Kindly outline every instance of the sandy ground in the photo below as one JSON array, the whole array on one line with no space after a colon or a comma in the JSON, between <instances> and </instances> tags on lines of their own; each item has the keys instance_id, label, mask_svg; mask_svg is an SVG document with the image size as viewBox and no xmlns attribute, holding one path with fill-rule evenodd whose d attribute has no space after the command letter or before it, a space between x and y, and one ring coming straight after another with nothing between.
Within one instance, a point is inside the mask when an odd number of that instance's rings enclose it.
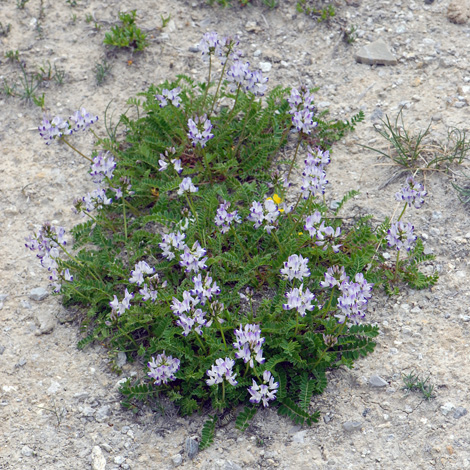
<instances>
[{"instance_id":1,"label":"sandy ground","mask_svg":"<svg viewBox=\"0 0 470 470\"><path fill-rule=\"evenodd\" d=\"M105 351L98 344L78 352L79 328L73 311L65 311L55 296L38 302L30 298L32 288L47 288L47 277L32 254L24 248L24 238L49 219L70 229L78 221L70 209L74 198L85 194L91 187L86 164L63 145L45 146L36 129L42 118L42 109L21 101L20 67L3 57L0 61L0 82L17 85L16 96L6 97L4 86L0 94L0 137L2 158L0 162L0 321L0 469L164 469L168 468L235 469L453 469L470 468L469 392L470 382L469 326L469 257L470 229L468 211L459 201L451 181L464 182L456 166L452 172L425 172L425 182L429 197L423 209L406 213L436 259L430 268L440 271L440 281L434 288L418 292L406 289L391 299L378 292L371 303L368 320L381 326L376 353L357 362L355 369L330 372L327 392L311 402L323 412L319 425L302 429L269 410L260 412L243 435L231 425L217 430L214 446L189 460L184 447L188 437L198 437L205 417L180 418L170 413L164 416L149 413L135 417L121 409L116 384L120 378L111 372ZM205 78L205 65L193 49L204 32L214 30L222 34L238 34L251 64L270 63L270 84L319 86L316 101L319 108L329 107L332 117L347 118L362 108L367 120L333 149L333 159L328 171L330 199L336 199L351 188L362 192L349 206L353 214L372 213L381 219L395 210L394 195L405 178L401 177L382 187L398 169L359 144L387 148L372 126L383 116L395 117L402 106L405 120L413 130L431 126L433 138L443 140L450 125L468 130L470 90L469 53L470 25L451 23L447 17L448 2L358 0L338 3L336 19L326 24L296 12L294 0L283 0L275 11L261 6L221 10L196 1L158 0L113 1L81 0L75 2L29 0L21 10L13 0L0 0L0 22L11 31L0 37L1 53L18 50L29 72L50 64L66 71L63 85L48 80L38 90L51 114L69 115L82 105L100 116L96 132L104 133L104 112L109 102L116 119L128 99L153 84L185 72L197 79ZM151 45L141 54L106 49L102 39L122 10L137 9L138 25L148 33ZM394 66L371 66L355 62L355 51L381 37L399 62ZM435 386L435 399L427 401L418 393L404 393L402 375L415 371ZM113 67L102 87L97 85L94 68L104 57ZM357 25L359 38L351 46L342 40L342 28ZM371 376L378 375L388 383L380 388L369 385ZM91 149L90 135L76 140L81 149ZM162 14L172 19L164 30L160 30ZM125 364L124 377L135 373L130 364Z\"/></svg>"}]
</instances>

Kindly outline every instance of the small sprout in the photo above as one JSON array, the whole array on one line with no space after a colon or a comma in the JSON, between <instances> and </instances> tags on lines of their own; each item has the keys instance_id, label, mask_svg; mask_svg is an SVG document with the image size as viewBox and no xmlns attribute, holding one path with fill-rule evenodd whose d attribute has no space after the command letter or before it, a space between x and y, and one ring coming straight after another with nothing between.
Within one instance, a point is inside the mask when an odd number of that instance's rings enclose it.
<instances>
[{"instance_id":1,"label":"small sprout","mask_svg":"<svg viewBox=\"0 0 470 470\"><path fill-rule=\"evenodd\" d=\"M430 375L424 381L415 373L412 372L406 375L402 375L404 385L402 389L408 392L413 392L417 391L422 393L424 399L429 400L435 398L434 391L434 385L429 384Z\"/></svg>"},{"instance_id":2,"label":"small sprout","mask_svg":"<svg viewBox=\"0 0 470 470\"><path fill-rule=\"evenodd\" d=\"M0 36L8 36L9 33L11 29L11 25L10 23L5 26L0 22Z\"/></svg>"},{"instance_id":3,"label":"small sprout","mask_svg":"<svg viewBox=\"0 0 470 470\"><path fill-rule=\"evenodd\" d=\"M133 10L129 13L119 12L119 18L122 22L122 26L114 25L110 32L105 33L104 44L122 48L130 47L137 51L141 51L148 46L148 42L146 40L146 36L135 24L136 10Z\"/></svg>"},{"instance_id":4,"label":"small sprout","mask_svg":"<svg viewBox=\"0 0 470 470\"><path fill-rule=\"evenodd\" d=\"M30 0L17 0L16 4L18 9L24 9L26 5L29 1Z\"/></svg>"},{"instance_id":5,"label":"small sprout","mask_svg":"<svg viewBox=\"0 0 470 470\"><path fill-rule=\"evenodd\" d=\"M111 71L112 67L112 65L104 59L102 61L96 64L94 70L97 83L98 86L101 86L104 82Z\"/></svg>"}]
</instances>

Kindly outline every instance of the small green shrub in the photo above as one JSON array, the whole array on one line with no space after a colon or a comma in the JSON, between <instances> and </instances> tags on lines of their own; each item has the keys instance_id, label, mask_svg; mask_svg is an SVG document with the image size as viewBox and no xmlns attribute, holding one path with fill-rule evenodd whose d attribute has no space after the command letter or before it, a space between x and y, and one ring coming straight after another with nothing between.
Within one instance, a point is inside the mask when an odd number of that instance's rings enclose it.
<instances>
[{"instance_id":1,"label":"small green shrub","mask_svg":"<svg viewBox=\"0 0 470 470\"><path fill-rule=\"evenodd\" d=\"M134 10L129 13L119 12L119 18L122 23L121 26L116 25L112 27L111 32L105 33L104 44L120 48L131 48L137 51L141 51L148 46L148 42L146 40L146 35L135 25L136 11Z\"/></svg>"},{"instance_id":2,"label":"small green shrub","mask_svg":"<svg viewBox=\"0 0 470 470\"><path fill-rule=\"evenodd\" d=\"M419 263L433 258L423 254L423 244L413 233L413 227L400 221L408 205L420 206L425 193L419 184L410 179L398 198L405 203L398 221L373 225L369 215L345 224L339 214L357 191L346 193L333 211L325 196L331 145L365 118L361 112L349 121L328 121L325 114L317 115L311 90L277 87L267 90L267 78L239 58L236 41L207 32L199 45L208 66L208 79L200 84L185 75L150 88L128 102L136 115L123 114L116 126L104 118L109 137L96 139L97 149L90 157L78 152L92 164L90 175L98 186L94 191L75 201L75 212L88 219L72 229L73 243L67 245L65 229L45 224L25 245L38 253L65 305L80 304L86 311L80 348L96 340L106 344L114 358L120 350L144 366L144 376L122 384L123 406L138 414L144 403L157 410L164 396L174 402L184 416L210 405L213 411L202 431L201 448L211 444L217 424L231 418L239 404L245 407L235 420L237 428L246 430L258 407L272 405L296 423L309 425L318 420L320 411L311 409L311 399L327 387L327 369L352 366L355 360L372 352L379 327L362 322L373 287L385 286L392 293L403 281L421 289L436 282L437 275L425 277L417 269ZM66 119L45 117L39 129L47 143L58 140L76 150L69 135L89 128L98 118L83 109ZM291 172L303 161L302 188L289 189ZM398 252L396 261L389 262L383 254L390 247ZM125 127L124 137L118 140L118 124ZM214 77L215 64L223 66L221 74Z\"/></svg>"}]
</instances>

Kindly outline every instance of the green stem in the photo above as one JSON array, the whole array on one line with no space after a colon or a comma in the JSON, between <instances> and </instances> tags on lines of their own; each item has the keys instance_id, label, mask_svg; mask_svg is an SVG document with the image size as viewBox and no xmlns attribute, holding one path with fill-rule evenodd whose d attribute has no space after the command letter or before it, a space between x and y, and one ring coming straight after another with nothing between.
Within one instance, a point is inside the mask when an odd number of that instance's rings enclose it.
<instances>
[{"instance_id":1,"label":"green stem","mask_svg":"<svg viewBox=\"0 0 470 470\"><path fill-rule=\"evenodd\" d=\"M287 180L289 180L290 175L296 160L297 155L302 139L302 133L299 133L299 137L295 152L293 157L292 162L287 175Z\"/></svg>"},{"instance_id":2,"label":"green stem","mask_svg":"<svg viewBox=\"0 0 470 470\"><path fill-rule=\"evenodd\" d=\"M335 290L335 286L333 286L330 297L329 302L325 311L323 315L322 314L322 319L324 319L330 310L333 298L333 297Z\"/></svg>"},{"instance_id":3,"label":"green stem","mask_svg":"<svg viewBox=\"0 0 470 470\"><path fill-rule=\"evenodd\" d=\"M126 217L125 200L123 195L122 199L123 201L122 205L123 211L124 233L126 241L128 237L127 230L127 221Z\"/></svg>"},{"instance_id":4,"label":"green stem","mask_svg":"<svg viewBox=\"0 0 470 470\"><path fill-rule=\"evenodd\" d=\"M217 100L217 96L219 92L220 88L228 62L228 56L230 53L232 49L233 45L230 46L226 56L226 60L223 66L222 72L219 80L216 92L214 96L213 101L210 112L208 117L210 120L210 116L211 116L214 109L215 104Z\"/></svg>"},{"instance_id":5,"label":"green stem","mask_svg":"<svg viewBox=\"0 0 470 470\"><path fill-rule=\"evenodd\" d=\"M100 282L104 284L101 278L93 273L93 272L90 268L68 252L66 248L62 245L56 242L59 246L69 258L75 262L80 266L84 268L88 269L92 277L98 282Z\"/></svg>"},{"instance_id":6,"label":"green stem","mask_svg":"<svg viewBox=\"0 0 470 470\"><path fill-rule=\"evenodd\" d=\"M73 150L79 154L81 156L90 162L93 163L93 160L90 158L86 156L81 152L77 149L71 144L63 137L60 139Z\"/></svg>"},{"instance_id":7,"label":"green stem","mask_svg":"<svg viewBox=\"0 0 470 470\"><path fill-rule=\"evenodd\" d=\"M397 255L395 269L395 273L394 280L396 281L398 277L398 272L399 258L400 252L401 251L397 250Z\"/></svg>"},{"instance_id":8,"label":"green stem","mask_svg":"<svg viewBox=\"0 0 470 470\"><path fill-rule=\"evenodd\" d=\"M202 110L204 110L207 96L209 88L210 88L211 77L212 61L212 54L210 54L209 57L209 68L207 84L204 95L202 105Z\"/></svg>"},{"instance_id":9,"label":"green stem","mask_svg":"<svg viewBox=\"0 0 470 470\"><path fill-rule=\"evenodd\" d=\"M247 249L244 245L236 232L235 228L232 225L231 227L232 231L239 244L243 250L248 259L251 259L251 257Z\"/></svg>"},{"instance_id":10,"label":"green stem","mask_svg":"<svg viewBox=\"0 0 470 470\"><path fill-rule=\"evenodd\" d=\"M407 203L406 202L401 213L397 220L397 222L400 221L405 212L407 207Z\"/></svg>"},{"instance_id":11,"label":"green stem","mask_svg":"<svg viewBox=\"0 0 470 470\"><path fill-rule=\"evenodd\" d=\"M191 211L196 219L196 224L199 225L198 222L198 217L197 212L196 212L192 203L192 198L189 197L187 192L184 192L186 200L187 200L189 206Z\"/></svg>"},{"instance_id":12,"label":"green stem","mask_svg":"<svg viewBox=\"0 0 470 470\"><path fill-rule=\"evenodd\" d=\"M222 383L222 401L224 404L225 400L225 380L223 380Z\"/></svg>"},{"instance_id":13,"label":"green stem","mask_svg":"<svg viewBox=\"0 0 470 470\"><path fill-rule=\"evenodd\" d=\"M284 250L275 231L275 229L274 228L272 232L271 232L282 254L283 252L284 254Z\"/></svg>"},{"instance_id":14,"label":"green stem","mask_svg":"<svg viewBox=\"0 0 470 470\"><path fill-rule=\"evenodd\" d=\"M219 321L217 317L216 316L216 321L220 332L222 337L223 342L226 350L227 350L227 346L223 330Z\"/></svg>"},{"instance_id":15,"label":"green stem","mask_svg":"<svg viewBox=\"0 0 470 470\"><path fill-rule=\"evenodd\" d=\"M234 151L234 156L236 156L239 148L245 136L245 132L248 120L249 114L251 110L251 106L255 97L255 95L254 94L250 102L250 106L249 111L246 112L245 116L242 130L241 134L237 143L237 145Z\"/></svg>"},{"instance_id":16,"label":"green stem","mask_svg":"<svg viewBox=\"0 0 470 470\"><path fill-rule=\"evenodd\" d=\"M197 333L195 333L197 340L198 341L200 346L203 351L203 352L205 355L207 351L200 338L200 335Z\"/></svg>"}]
</instances>

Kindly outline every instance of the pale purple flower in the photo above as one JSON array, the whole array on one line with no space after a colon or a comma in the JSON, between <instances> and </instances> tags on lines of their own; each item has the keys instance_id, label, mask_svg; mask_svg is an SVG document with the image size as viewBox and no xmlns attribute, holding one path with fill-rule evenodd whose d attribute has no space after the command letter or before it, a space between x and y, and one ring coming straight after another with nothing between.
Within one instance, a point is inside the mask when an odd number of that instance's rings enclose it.
<instances>
[{"instance_id":1,"label":"pale purple flower","mask_svg":"<svg viewBox=\"0 0 470 470\"><path fill-rule=\"evenodd\" d=\"M322 215L319 211L315 211L312 215L307 216L306 221L304 227L304 229L308 231L312 239L316 236L317 230L321 221Z\"/></svg>"},{"instance_id":2,"label":"pale purple flower","mask_svg":"<svg viewBox=\"0 0 470 470\"><path fill-rule=\"evenodd\" d=\"M207 375L211 378L205 381L210 386L221 383L225 380L229 383L234 386L238 383L235 379L237 374L232 371L234 364L235 366L235 361L227 356L225 359L219 358L217 359L215 364L211 366L211 369L207 371Z\"/></svg>"},{"instance_id":3,"label":"pale purple flower","mask_svg":"<svg viewBox=\"0 0 470 470\"><path fill-rule=\"evenodd\" d=\"M263 77L261 69L251 72L251 76L248 76L246 80L246 86L245 84L246 91L253 93L256 96L264 96L267 89L267 83L269 79L267 77Z\"/></svg>"},{"instance_id":4,"label":"pale purple flower","mask_svg":"<svg viewBox=\"0 0 470 470\"><path fill-rule=\"evenodd\" d=\"M129 277L129 282L134 283L136 283L139 287L144 281L144 274L153 274L155 271L155 269L151 267L144 261L141 261L136 264L134 270L130 272L132 275L130 279Z\"/></svg>"},{"instance_id":5,"label":"pale purple flower","mask_svg":"<svg viewBox=\"0 0 470 470\"><path fill-rule=\"evenodd\" d=\"M165 160L161 159L159 159L159 162L158 162L160 166L159 171L164 171L168 168L168 164Z\"/></svg>"},{"instance_id":6,"label":"pale purple flower","mask_svg":"<svg viewBox=\"0 0 470 470\"><path fill-rule=\"evenodd\" d=\"M314 98L312 94L308 90L303 87L301 87L300 91L295 88L292 89L290 97L287 100L290 105L290 114L294 115L298 111L302 109L306 109L313 112L315 111L314 102Z\"/></svg>"},{"instance_id":7,"label":"pale purple flower","mask_svg":"<svg viewBox=\"0 0 470 470\"><path fill-rule=\"evenodd\" d=\"M177 325L183 327L183 336L187 336L192 330L194 327L194 330L197 334L202 335L202 327L204 326L209 327L212 323L212 321L207 321L205 318L206 313L199 309L190 310L192 315L188 316L184 313L179 316L176 322Z\"/></svg>"},{"instance_id":8,"label":"pale purple flower","mask_svg":"<svg viewBox=\"0 0 470 470\"><path fill-rule=\"evenodd\" d=\"M194 148L199 143L203 149L207 142L215 136L211 133L212 127L211 121L208 119L206 113L202 116L195 116L194 120L190 118L188 121L188 127L189 131L187 134L191 140Z\"/></svg>"},{"instance_id":9,"label":"pale purple flower","mask_svg":"<svg viewBox=\"0 0 470 470\"><path fill-rule=\"evenodd\" d=\"M183 291L183 300L181 301L174 297L172 301L171 309L176 316L179 316L183 314L191 311L200 301L198 297L192 297L190 291Z\"/></svg>"},{"instance_id":10,"label":"pale purple flower","mask_svg":"<svg viewBox=\"0 0 470 470\"><path fill-rule=\"evenodd\" d=\"M234 211L230 213L226 211L230 206L230 202L224 201L219 207L216 214L214 222L215 222L216 226L221 227L221 233L225 233L229 230L231 225L233 221L240 223L241 219L238 215L238 211Z\"/></svg>"},{"instance_id":11,"label":"pale purple flower","mask_svg":"<svg viewBox=\"0 0 470 470\"><path fill-rule=\"evenodd\" d=\"M201 258L206 254L206 250L200 246L199 241L196 241L193 245L191 249L187 246L184 247L183 252L180 256L180 265L186 268L184 272L188 272L194 271L195 273L200 272L198 271L207 267L205 263L207 261L207 257Z\"/></svg>"},{"instance_id":12,"label":"pale purple flower","mask_svg":"<svg viewBox=\"0 0 470 470\"><path fill-rule=\"evenodd\" d=\"M389 247L396 247L396 250L401 251L404 249L408 251L412 249L412 244L416 241L417 237L414 233L414 226L410 223L405 223L401 221L394 223L392 223L391 227L388 231L388 235L386 237Z\"/></svg>"},{"instance_id":13,"label":"pale purple flower","mask_svg":"<svg viewBox=\"0 0 470 470\"><path fill-rule=\"evenodd\" d=\"M223 51L222 47L225 42L225 38L219 39L217 32L208 32L203 35L201 40L198 45L198 49L202 52L203 60L207 61L210 55L215 55L219 57L223 56Z\"/></svg>"},{"instance_id":14,"label":"pale purple flower","mask_svg":"<svg viewBox=\"0 0 470 470\"><path fill-rule=\"evenodd\" d=\"M175 171L179 174L183 171L182 164L181 160L179 159L171 159L171 163L173 164Z\"/></svg>"},{"instance_id":15,"label":"pale purple flower","mask_svg":"<svg viewBox=\"0 0 470 470\"><path fill-rule=\"evenodd\" d=\"M169 101L172 105L179 108L181 103L181 99L179 95L181 91L181 87L178 87L171 90L165 89L162 90L162 94L156 94L155 97L160 103L161 108L166 107Z\"/></svg>"},{"instance_id":16,"label":"pale purple flower","mask_svg":"<svg viewBox=\"0 0 470 470\"><path fill-rule=\"evenodd\" d=\"M68 122L64 120L59 116L54 117L51 121L44 116L41 124L38 128L40 134L44 139L48 146L55 138L60 138L64 135L71 135L72 131Z\"/></svg>"},{"instance_id":17,"label":"pale purple flower","mask_svg":"<svg viewBox=\"0 0 470 470\"><path fill-rule=\"evenodd\" d=\"M406 180L406 182L399 192L396 193L395 198L399 201L403 201L408 204L408 206L414 205L415 208L418 209L425 203L424 198L427 194L424 188L421 184L416 182L412 176L409 176Z\"/></svg>"},{"instance_id":18,"label":"pale purple flower","mask_svg":"<svg viewBox=\"0 0 470 470\"><path fill-rule=\"evenodd\" d=\"M175 259L175 250L179 251L183 251L186 246L184 240L186 237L185 233L177 232L178 233L162 234L162 242L158 245L163 251L162 255L169 260Z\"/></svg>"},{"instance_id":19,"label":"pale purple flower","mask_svg":"<svg viewBox=\"0 0 470 470\"><path fill-rule=\"evenodd\" d=\"M193 295L199 298L201 305L205 305L207 300L212 300L212 297L220 294L220 289L216 282L208 275L205 276L204 280L202 280L202 276L203 275L199 274L193 277L194 288L189 292Z\"/></svg>"},{"instance_id":20,"label":"pale purple flower","mask_svg":"<svg viewBox=\"0 0 470 470\"><path fill-rule=\"evenodd\" d=\"M227 72L228 79L229 85L229 89L232 93L236 92L239 87L244 88L245 81L252 79L252 73L249 68L250 63L236 60Z\"/></svg>"},{"instance_id":21,"label":"pale purple flower","mask_svg":"<svg viewBox=\"0 0 470 470\"><path fill-rule=\"evenodd\" d=\"M332 288L336 286L338 287L345 281L349 281L349 276L346 274L344 266L338 266L336 265L329 268L325 273L325 280L320 282L320 286L324 288Z\"/></svg>"},{"instance_id":22,"label":"pale purple flower","mask_svg":"<svg viewBox=\"0 0 470 470\"><path fill-rule=\"evenodd\" d=\"M180 360L171 356L172 355L166 356L165 351L163 353L158 355L156 359L152 357L150 362L148 362L148 368L151 370L146 374L155 380L154 383L156 385L166 384L170 381L176 380L175 374L178 370L180 366Z\"/></svg>"},{"instance_id":23,"label":"pale purple flower","mask_svg":"<svg viewBox=\"0 0 470 470\"><path fill-rule=\"evenodd\" d=\"M185 177L180 184L178 191L178 195L181 196L186 192L193 193L198 191L198 189L192 182L192 181L191 177Z\"/></svg>"},{"instance_id":24,"label":"pale purple flower","mask_svg":"<svg viewBox=\"0 0 470 470\"><path fill-rule=\"evenodd\" d=\"M308 199L309 195L315 196L319 194L324 194L326 190L326 185L328 184L328 180L326 178L326 173L321 166L315 166L317 165L309 166L306 165L303 174L301 190L302 190L302 195L304 199Z\"/></svg>"},{"instance_id":25,"label":"pale purple flower","mask_svg":"<svg viewBox=\"0 0 470 470\"><path fill-rule=\"evenodd\" d=\"M78 112L77 110L69 119L75 124L72 126L72 132L76 132L80 130L85 131L93 124L98 120L98 116L95 116L87 112L85 108L81 108Z\"/></svg>"},{"instance_id":26,"label":"pale purple flower","mask_svg":"<svg viewBox=\"0 0 470 470\"><path fill-rule=\"evenodd\" d=\"M308 267L309 258L304 258L300 255L296 254L289 256L288 260L284 263L284 267L280 271L284 278L287 278L290 282L294 279L298 279L302 281L305 278L310 276L310 271Z\"/></svg>"},{"instance_id":27,"label":"pale purple flower","mask_svg":"<svg viewBox=\"0 0 470 470\"><path fill-rule=\"evenodd\" d=\"M271 198L267 198L264 203L264 206L260 203L256 201L253 202L250 209L250 213L247 219L255 223L253 228L259 228L265 221L264 228L269 234L275 228L274 224L279 216L280 212L279 208Z\"/></svg>"},{"instance_id":28,"label":"pale purple flower","mask_svg":"<svg viewBox=\"0 0 470 470\"><path fill-rule=\"evenodd\" d=\"M97 208L107 205L109 205L112 203L112 199L107 197L105 189L101 188L102 189L96 189L86 195L82 199L84 206L86 211L90 212Z\"/></svg>"},{"instance_id":29,"label":"pale purple flower","mask_svg":"<svg viewBox=\"0 0 470 470\"><path fill-rule=\"evenodd\" d=\"M285 310L296 309L300 316L306 316L306 311L311 311L316 307L311 303L316 298L314 294L307 288L304 293L303 288L303 284L298 288L294 288L289 291L285 295L287 299L287 303L282 305Z\"/></svg>"},{"instance_id":30,"label":"pale purple flower","mask_svg":"<svg viewBox=\"0 0 470 470\"><path fill-rule=\"evenodd\" d=\"M324 227L324 220L319 227L316 232L316 240L318 240L314 243L318 246L323 246L323 250L326 250L328 246L331 246L334 252L338 254L341 244L333 244L334 239L339 237L341 235L341 231L340 227L334 228L330 226Z\"/></svg>"},{"instance_id":31,"label":"pale purple flower","mask_svg":"<svg viewBox=\"0 0 470 470\"><path fill-rule=\"evenodd\" d=\"M340 310L340 314L336 315L340 323L344 322L346 317L350 319L362 318L365 317L365 311L367 308L368 301L372 296L371 292L373 284L366 281L362 273L357 273L355 277L355 282L349 282L349 280L344 280L339 287L341 294L338 298L338 303L337 305Z\"/></svg>"},{"instance_id":32,"label":"pale purple flower","mask_svg":"<svg viewBox=\"0 0 470 470\"><path fill-rule=\"evenodd\" d=\"M241 324L238 330L237 328L234 332L236 340L233 345L236 350L235 357L238 358L243 359L245 364L249 363L250 367L254 368L254 359L260 364L265 362L263 355L262 346L265 341L265 338L261 338L261 330L259 325L255 324L246 324L244 329Z\"/></svg>"},{"instance_id":33,"label":"pale purple flower","mask_svg":"<svg viewBox=\"0 0 470 470\"><path fill-rule=\"evenodd\" d=\"M73 281L73 275L71 275L69 270L68 268L64 270L63 274L64 278L66 281L71 282Z\"/></svg>"},{"instance_id":34,"label":"pale purple flower","mask_svg":"<svg viewBox=\"0 0 470 470\"><path fill-rule=\"evenodd\" d=\"M297 111L293 114L292 121L294 125L298 131L308 135L316 126L317 128L318 123L313 121L314 113L305 107L303 110Z\"/></svg>"},{"instance_id":35,"label":"pale purple flower","mask_svg":"<svg viewBox=\"0 0 470 470\"><path fill-rule=\"evenodd\" d=\"M251 396L250 402L254 403L258 403L262 402L264 407L268 406L268 402L276 399L276 394L279 387L279 383L275 382L273 377L270 371L266 370L263 373L263 383L259 386L253 378L253 385L247 389Z\"/></svg>"},{"instance_id":36,"label":"pale purple flower","mask_svg":"<svg viewBox=\"0 0 470 470\"><path fill-rule=\"evenodd\" d=\"M147 301L151 299L154 303L158 296L158 291L150 288L149 287L147 283L143 284L143 288L139 289L139 292L142 296L142 300Z\"/></svg>"},{"instance_id":37,"label":"pale purple flower","mask_svg":"<svg viewBox=\"0 0 470 470\"><path fill-rule=\"evenodd\" d=\"M123 314L127 310L131 307L130 300L134 299L134 294L128 292L127 287L125 290L125 295L124 299L120 302L115 294L113 297L113 301L109 302L110 307L111 306L113 313L117 313L119 316Z\"/></svg>"},{"instance_id":38,"label":"pale purple flower","mask_svg":"<svg viewBox=\"0 0 470 470\"><path fill-rule=\"evenodd\" d=\"M116 166L116 162L114 161L114 157L108 153L99 152L97 156L93 158L93 163L91 166L90 175L92 176L95 183L101 183L104 178L112 179L114 170Z\"/></svg>"},{"instance_id":39,"label":"pale purple flower","mask_svg":"<svg viewBox=\"0 0 470 470\"><path fill-rule=\"evenodd\" d=\"M130 300L132 300L134 298L134 294L128 292L127 287L125 290L125 296L121 303L126 311L128 309L131 307Z\"/></svg>"}]
</instances>

